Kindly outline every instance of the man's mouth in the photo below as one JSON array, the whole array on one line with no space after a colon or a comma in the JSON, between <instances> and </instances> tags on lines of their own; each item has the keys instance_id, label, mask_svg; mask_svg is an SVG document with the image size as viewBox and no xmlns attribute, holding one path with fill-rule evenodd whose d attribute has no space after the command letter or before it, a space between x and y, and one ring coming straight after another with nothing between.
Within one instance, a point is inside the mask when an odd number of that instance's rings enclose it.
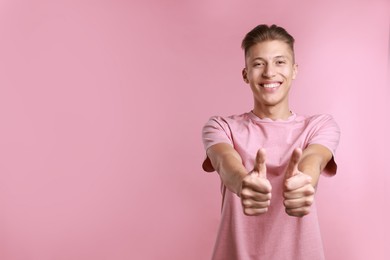
<instances>
[{"instance_id":1,"label":"man's mouth","mask_svg":"<svg viewBox=\"0 0 390 260\"><path fill-rule=\"evenodd\" d=\"M259 84L263 87L269 89L273 89L278 87L282 84L279 82L274 82L272 83L267 83Z\"/></svg>"}]
</instances>

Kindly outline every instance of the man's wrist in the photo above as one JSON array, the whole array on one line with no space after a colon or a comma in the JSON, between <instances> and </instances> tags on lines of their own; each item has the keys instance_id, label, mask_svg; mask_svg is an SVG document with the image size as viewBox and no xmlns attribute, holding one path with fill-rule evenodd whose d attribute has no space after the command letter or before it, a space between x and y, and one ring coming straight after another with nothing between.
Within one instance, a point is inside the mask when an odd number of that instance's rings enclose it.
<instances>
[{"instance_id":1,"label":"man's wrist","mask_svg":"<svg viewBox=\"0 0 390 260\"><path fill-rule=\"evenodd\" d=\"M241 197L241 194L243 182L244 178L249 174L245 172L246 173L240 173L236 174L238 175L237 179L236 192L235 192L238 197Z\"/></svg>"}]
</instances>

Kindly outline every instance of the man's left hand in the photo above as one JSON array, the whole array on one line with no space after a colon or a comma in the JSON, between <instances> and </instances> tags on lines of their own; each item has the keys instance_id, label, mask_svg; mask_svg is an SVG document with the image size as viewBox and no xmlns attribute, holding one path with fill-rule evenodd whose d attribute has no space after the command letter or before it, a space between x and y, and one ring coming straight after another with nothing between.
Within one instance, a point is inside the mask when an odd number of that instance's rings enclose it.
<instances>
[{"instance_id":1,"label":"man's left hand","mask_svg":"<svg viewBox=\"0 0 390 260\"><path fill-rule=\"evenodd\" d=\"M298 169L298 165L301 159L302 155L302 149L296 148L293 153L286 171L283 189L284 205L286 209L286 213L291 216L302 217L310 213L310 209L312 204L314 200L315 189L312 184L312 178L308 175L305 174Z\"/></svg>"}]
</instances>

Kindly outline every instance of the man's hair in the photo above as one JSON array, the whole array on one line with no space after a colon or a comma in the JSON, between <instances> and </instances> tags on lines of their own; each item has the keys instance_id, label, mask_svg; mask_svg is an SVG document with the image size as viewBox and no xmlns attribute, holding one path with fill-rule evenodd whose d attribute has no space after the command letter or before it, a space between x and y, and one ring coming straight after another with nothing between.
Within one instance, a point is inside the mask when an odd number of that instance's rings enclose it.
<instances>
[{"instance_id":1,"label":"man's hair","mask_svg":"<svg viewBox=\"0 0 390 260\"><path fill-rule=\"evenodd\" d=\"M294 58L294 39L285 29L274 24L270 26L262 24L257 26L247 33L242 42L241 46L245 53L245 57L249 50L252 46L265 41L278 40L285 42L290 48L292 52L293 60Z\"/></svg>"}]
</instances>

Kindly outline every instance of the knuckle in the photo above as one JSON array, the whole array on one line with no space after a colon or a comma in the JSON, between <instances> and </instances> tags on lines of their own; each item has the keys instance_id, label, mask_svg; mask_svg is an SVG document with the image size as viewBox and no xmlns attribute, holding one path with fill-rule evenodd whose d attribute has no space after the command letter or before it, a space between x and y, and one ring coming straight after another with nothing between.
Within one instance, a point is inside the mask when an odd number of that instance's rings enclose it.
<instances>
[{"instance_id":1,"label":"knuckle","mask_svg":"<svg viewBox=\"0 0 390 260\"><path fill-rule=\"evenodd\" d=\"M285 211L288 215L296 217L302 217L309 214L310 212L310 207L301 207L303 208L295 209L290 209L286 208Z\"/></svg>"},{"instance_id":2,"label":"knuckle","mask_svg":"<svg viewBox=\"0 0 390 260\"><path fill-rule=\"evenodd\" d=\"M271 191L268 186L264 185L266 186L262 186L261 189L262 193L265 194L269 194Z\"/></svg>"},{"instance_id":3,"label":"knuckle","mask_svg":"<svg viewBox=\"0 0 390 260\"><path fill-rule=\"evenodd\" d=\"M247 176L243 178L242 183L243 186L247 186L251 184L253 181L253 176L254 175L251 174L247 175Z\"/></svg>"},{"instance_id":4,"label":"knuckle","mask_svg":"<svg viewBox=\"0 0 390 260\"><path fill-rule=\"evenodd\" d=\"M245 198L244 199L249 197L250 196L250 192L249 189L245 188L243 190L242 188L241 194L241 198Z\"/></svg>"},{"instance_id":5,"label":"knuckle","mask_svg":"<svg viewBox=\"0 0 390 260\"><path fill-rule=\"evenodd\" d=\"M256 211L256 215L260 215L266 213L268 211L268 207L263 207L265 208L261 208Z\"/></svg>"},{"instance_id":6,"label":"knuckle","mask_svg":"<svg viewBox=\"0 0 390 260\"><path fill-rule=\"evenodd\" d=\"M304 208L299 208L301 209L297 212L297 216L299 217L302 217L309 214L310 212L310 208L308 207L302 207Z\"/></svg>"},{"instance_id":7,"label":"knuckle","mask_svg":"<svg viewBox=\"0 0 390 260\"><path fill-rule=\"evenodd\" d=\"M267 212L268 211L268 207L263 207L265 208L243 208L243 213L248 216L254 216L263 214Z\"/></svg>"},{"instance_id":8,"label":"knuckle","mask_svg":"<svg viewBox=\"0 0 390 260\"><path fill-rule=\"evenodd\" d=\"M314 195L315 191L314 187L313 187L311 184L307 190L306 190L305 194L308 195Z\"/></svg>"},{"instance_id":9,"label":"knuckle","mask_svg":"<svg viewBox=\"0 0 390 260\"><path fill-rule=\"evenodd\" d=\"M242 185L241 183L242 187L243 188L244 188L248 186L249 184L247 177L245 177L242 181Z\"/></svg>"},{"instance_id":10,"label":"knuckle","mask_svg":"<svg viewBox=\"0 0 390 260\"><path fill-rule=\"evenodd\" d=\"M310 196L308 199L307 197L304 204L307 206L311 206L313 202L312 198Z\"/></svg>"},{"instance_id":11,"label":"knuckle","mask_svg":"<svg viewBox=\"0 0 390 260\"><path fill-rule=\"evenodd\" d=\"M260 207L258 208L263 208L264 209L269 207L270 205L270 201L265 201L260 204L259 205Z\"/></svg>"},{"instance_id":12,"label":"knuckle","mask_svg":"<svg viewBox=\"0 0 390 260\"><path fill-rule=\"evenodd\" d=\"M245 215L250 216L252 215L252 210L248 209L249 208L244 208L243 210Z\"/></svg>"},{"instance_id":13,"label":"knuckle","mask_svg":"<svg viewBox=\"0 0 390 260\"><path fill-rule=\"evenodd\" d=\"M303 208L302 212L302 216L307 215L310 213L310 208L308 207L304 207L306 208Z\"/></svg>"},{"instance_id":14,"label":"knuckle","mask_svg":"<svg viewBox=\"0 0 390 260\"><path fill-rule=\"evenodd\" d=\"M253 204L252 203L250 200L244 199L246 200L242 200L242 205L245 207L249 207Z\"/></svg>"}]
</instances>

